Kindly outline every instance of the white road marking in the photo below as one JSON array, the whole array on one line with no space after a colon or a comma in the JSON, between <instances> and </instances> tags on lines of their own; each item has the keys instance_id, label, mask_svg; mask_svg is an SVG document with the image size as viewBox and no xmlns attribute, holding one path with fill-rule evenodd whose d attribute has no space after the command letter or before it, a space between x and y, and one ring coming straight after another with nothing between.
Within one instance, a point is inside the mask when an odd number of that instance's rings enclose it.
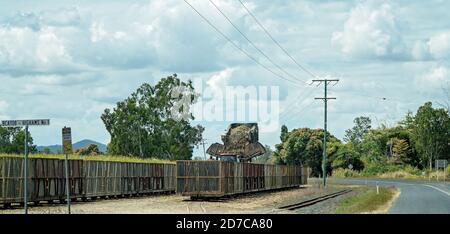
<instances>
[{"instance_id":1,"label":"white road marking","mask_svg":"<svg viewBox=\"0 0 450 234\"><path fill-rule=\"evenodd\" d=\"M446 191L432 185L426 184L419 184L421 183L416 184L408 183L397 181L390 181L380 180L377 182L384 183L401 184L406 185L410 185L414 186L421 185L429 187L439 191L449 196L450 196L450 193ZM374 180L367 180L368 183L373 182L371 183L375 183L378 181ZM365 180L352 180L355 181L365 182Z\"/></svg>"},{"instance_id":2,"label":"white road marking","mask_svg":"<svg viewBox=\"0 0 450 234\"><path fill-rule=\"evenodd\" d=\"M432 185L424 184L424 186L430 187L435 189L449 196L450 196L450 193L439 188Z\"/></svg>"}]
</instances>

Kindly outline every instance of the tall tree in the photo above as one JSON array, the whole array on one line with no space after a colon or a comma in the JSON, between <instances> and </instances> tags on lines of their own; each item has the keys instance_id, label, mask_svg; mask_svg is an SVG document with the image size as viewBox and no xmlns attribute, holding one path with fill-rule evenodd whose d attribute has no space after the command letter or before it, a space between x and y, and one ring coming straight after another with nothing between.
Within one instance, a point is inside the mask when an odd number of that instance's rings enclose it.
<instances>
[{"instance_id":1,"label":"tall tree","mask_svg":"<svg viewBox=\"0 0 450 234\"><path fill-rule=\"evenodd\" d=\"M200 142L202 133L204 129L201 125L191 126L190 121L195 119L189 111L190 106L196 102L197 95L191 81L183 82L175 75L162 78L154 87L146 83L142 85L125 100L117 103L117 106L112 110L106 108L101 117L107 130L111 136L111 141L108 146L108 153L133 156L148 157L155 157L173 160L178 159L189 159L192 157L193 147Z\"/></svg>"},{"instance_id":2,"label":"tall tree","mask_svg":"<svg viewBox=\"0 0 450 234\"><path fill-rule=\"evenodd\" d=\"M280 138L281 141L285 141L288 134L288 130L287 126L283 125L282 124Z\"/></svg>"},{"instance_id":3,"label":"tall tree","mask_svg":"<svg viewBox=\"0 0 450 234\"><path fill-rule=\"evenodd\" d=\"M344 141L346 142L350 142L357 148L358 148L364 137L369 131L371 127L371 121L369 117L367 117L362 116L354 119L354 127L345 131Z\"/></svg>"},{"instance_id":4,"label":"tall tree","mask_svg":"<svg viewBox=\"0 0 450 234\"><path fill-rule=\"evenodd\" d=\"M414 127L413 131L416 144L415 145L417 149L422 155L421 160L422 165L425 165L428 161L428 165L431 170L433 160L442 158L448 159L450 151L449 138L450 140L450 119L448 111L442 108L437 109L433 108L431 102L428 102L419 108L414 119Z\"/></svg>"}]
</instances>

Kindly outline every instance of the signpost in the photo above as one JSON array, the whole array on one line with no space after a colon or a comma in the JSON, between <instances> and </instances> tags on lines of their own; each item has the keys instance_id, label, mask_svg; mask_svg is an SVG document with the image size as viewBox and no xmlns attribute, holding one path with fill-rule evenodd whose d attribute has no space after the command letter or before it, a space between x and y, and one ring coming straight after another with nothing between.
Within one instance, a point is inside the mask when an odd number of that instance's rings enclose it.
<instances>
[{"instance_id":1,"label":"signpost","mask_svg":"<svg viewBox=\"0 0 450 234\"><path fill-rule=\"evenodd\" d=\"M448 163L448 161L444 159L445 160L437 160L435 161L435 165L436 171L438 172L440 168L443 168L444 172L444 182L446 179L446 170ZM438 181L438 173L437 173L436 174L436 178Z\"/></svg>"},{"instance_id":2,"label":"signpost","mask_svg":"<svg viewBox=\"0 0 450 234\"><path fill-rule=\"evenodd\" d=\"M24 154L23 180L23 184L24 204L24 210L25 214L28 214L28 127L31 126L45 126L50 125L50 120L48 119L33 119L31 120L5 120L1 121L1 126L6 127L25 127Z\"/></svg>"},{"instance_id":3,"label":"signpost","mask_svg":"<svg viewBox=\"0 0 450 234\"><path fill-rule=\"evenodd\" d=\"M65 155L65 166L66 188L67 200L68 210L68 214L71 214L70 205L70 196L69 177L69 171L68 154L72 154L72 145L71 128L65 127L62 130L62 142L63 152Z\"/></svg>"},{"instance_id":4,"label":"signpost","mask_svg":"<svg viewBox=\"0 0 450 234\"><path fill-rule=\"evenodd\" d=\"M31 126L35 126L50 125L50 120L48 119L36 119L34 120L3 120L1 123L2 126L7 127L21 127L26 126L24 127Z\"/></svg>"}]
</instances>

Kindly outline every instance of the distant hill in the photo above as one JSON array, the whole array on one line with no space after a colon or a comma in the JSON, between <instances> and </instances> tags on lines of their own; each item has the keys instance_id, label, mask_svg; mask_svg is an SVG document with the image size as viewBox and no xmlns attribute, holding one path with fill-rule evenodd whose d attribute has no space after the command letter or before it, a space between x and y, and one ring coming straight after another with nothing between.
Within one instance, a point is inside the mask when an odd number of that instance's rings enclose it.
<instances>
[{"instance_id":1,"label":"distant hill","mask_svg":"<svg viewBox=\"0 0 450 234\"><path fill-rule=\"evenodd\" d=\"M83 148L91 144L96 144L101 152L106 152L107 145L91 140L87 139L83 139L85 140L82 140L73 144L73 149L74 151L78 149ZM43 151L45 148L49 148L52 153L57 153L61 151L62 150L62 146L60 145L50 145L48 146L37 146L37 150L39 151Z\"/></svg>"}]
</instances>

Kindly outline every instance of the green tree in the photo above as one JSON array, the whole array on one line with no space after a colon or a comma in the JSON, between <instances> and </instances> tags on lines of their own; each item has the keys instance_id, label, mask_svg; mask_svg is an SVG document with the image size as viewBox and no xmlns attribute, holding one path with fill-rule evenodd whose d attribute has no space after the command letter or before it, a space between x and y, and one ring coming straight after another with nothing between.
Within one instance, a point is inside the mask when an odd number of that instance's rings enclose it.
<instances>
[{"instance_id":1,"label":"green tree","mask_svg":"<svg viewBox=\"0 0 450 234\"><path fill-rule=\"evenodd\" d=\"M350 142L346 144L341 144L338 148L338 150L332 162L332 167L333 169L338 168L342 168L346 169L349 168L349 165L352 165L353 170L357 170L360 171L364 169L364 164L361 160L358 151L357 153L352 143Z\"/></svg>"},{"instance_id":2,"label":"green tree","mask_svg":"<svg viewBox=\"0 0 450 234\"><path fill-rule=\"evenodd\" d=\"M323 129L317 129L302 128L298 129L294 129L286 135L281 143L276 145L276 150L274 153L275 162L278 163L290 165L305 165L311 168L313 176L317 176L322 174L322 169L321 167L323 151L323 139L324 133ZM327 133L327 143L329 147L327 147L327 171L331 171L331 163L340 143L339 140L329 133Z\"/></svg>"},{"instance_id":3,"label":"green tree","mask_svg":"<svg viewBox=\"0 0 450 234\"><path fill-rule=\"evenodd\" d=\"M47 147L43 149L42 152L44 154L51 154L52 153L50 149L50 148Z\"/></svg>"},{"instance_id":4,"label":"green tree","mask_svg":"<svg viewBox=\"0 0 450 234\"><path fill-rule=\"evenodd\" d=\"M287 126L283 125L282 124L280 138L281 141L285 141L288 134L288 130Z\"/></svg>"},{"instance_id":5,"label":"green tree","mask_svg":"<svg viewBox=\"0 0 450 234\"><path fill-rule=\"evenodd\" d=\"M371 127L371 121L369 117L367 117L361 116L354 119L353 123L354 122L355 126L345 131L344 141L347 142L351 142L357 149L358 150L360 144L364 138L364 137L369 131Z\"/></svg>"},{"instance_id":6,"label":"green tree","mask_svg":"<svg viewBox=\"0 0 450 234\"><path fill-rule=\"evenodd\" d=\"M21 128L16 127L14 128L6 128L0 127L0 152L4 153L15 154L20 154L24 153L25 144L25 130ZM28 142L27 140L28 148L29 152L32 153L37 152L36 147L33 143L33 139L29 131L28 133Z\"/></svg>"},{"instance_id":7,"label":"green tree","mask_svg":"<svg viewBox=\"0 0 450 234\"><path fill-rule=\"evenodd\" d=\"M381 126L380 128L370 130L361 143L361 159L365 165L371 167L384 166L390 163L397 164L409 164L415 167L420 167L420 162L418 154L413 148L414 142L412 138L412 130L404 127L406 125L399 125L390 129L385 126ZM400 152L395 153L394 149L400 140L401 141L408 146L409 150L406 150L400 154Z\"/></svg>"},{"instance_id":8,"label":"green tree","mask_svg":"<svg viewBox=\"0 0 450 234\"><path fill-rule=\"evenodd\" d=\"M190 121L194 120L194 116L188 111L190 106L194 104L198 95L194 92L194 88L191 81L183 82L175 75L162 78L154 87L146 83L142 85L125 100L117 103L117 106L112 110L106 109L101 117L107 130L111 136L111 141L108 145L108 153L133 156L148 157L154 157L173 160L180 159L191 159L194 145L200 142L202 133L204 129L201 125L193 126L190 125Z\"/></svg>"},{"instance_id":9,"label":"green tree","mask_svg":"<svg viewBox=\"0 0 450 234\"><path fill-rule=\"evenodd\" d=\"M433 160L441 158L442 159L449 159L450 147L449 143L450 135L450 119L448 111L443 108L436 109L432 107L432 102L428 102L419 108L414 119L413 135L415 140L415 146L417 150L421 155L420 162L425 167L427 163L431 170Z\"/></svg>"}]
</instances>

